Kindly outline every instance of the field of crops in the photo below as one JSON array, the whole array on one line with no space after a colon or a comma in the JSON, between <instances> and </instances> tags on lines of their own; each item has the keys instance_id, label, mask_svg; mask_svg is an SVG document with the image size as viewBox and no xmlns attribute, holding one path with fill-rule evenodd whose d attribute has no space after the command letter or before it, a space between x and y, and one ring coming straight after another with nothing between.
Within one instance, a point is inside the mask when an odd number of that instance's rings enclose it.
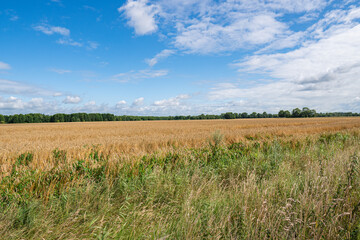
<instances>
[{"instance_id":1,"label":"field of crops","mask_svg":"<svg viewBox=\"0 0 360 240\"><path fill-rule=\"evenodd\" d=\"M23 124L0 125L0 161L17 157L20 153L31 152L41 161L50 158L54 149L66 150L69 158L80 158L88 155L88 151L95 145L102 152L115 157L119 155L135 155L139 156L156 151L167 151L174 148L189 147L201 147L207 144L209 136L216 131L220 131L224 135L226 143L232 143L246 140L251 138L264 139L276 137L301 138L324 132L333 132L346 129L360 128L360 118L319 118L297 119L259 119L217 120L171 121L125 122L99 122L77 123Z\"/></svg>"},{"instance_id":2,"label":"field of crops","mask_svg":"<svg viewBox=\"0 0 360 240\"><path fill-rule=\"evenodd\" d=\"M28 124L0 125L0 237L6 239L360 239L360 118L313 118L309 119L278 119L182 121Z\"/></svg>"}]
</instances>

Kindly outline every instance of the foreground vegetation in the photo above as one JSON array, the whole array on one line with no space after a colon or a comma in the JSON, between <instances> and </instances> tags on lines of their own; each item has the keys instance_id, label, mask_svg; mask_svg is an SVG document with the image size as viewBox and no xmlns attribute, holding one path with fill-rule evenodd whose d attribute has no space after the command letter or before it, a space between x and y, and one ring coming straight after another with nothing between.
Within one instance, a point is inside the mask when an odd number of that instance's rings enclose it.
<instances>
[{"instance_id":1,"label":"foreground vegetation","mask_svg":"<svg viewBox=\"0 0 360 240\"><path fill-rule=\"evenodd\" d=\"M237 113L229 112L216 115L203 114L195 116L131 116L125 115L121 116L117 116L113 114L105 113L75 113L69 114L59 113L52 115L48 115L36 113L24 114L4 115L0 114L0 123L38 123L61 122L86 122L109 121L143 121L166 120L190 120L213 119L234 119L277 118L298 118L321 117L349 117L360 116L360 113L345 112L317 113L316 110L305 107L301 109L296 108L291 111L287 110L280 110L278 114L273 114L264 112L262 113L258 113L254 112L250 114L245 112L241 113Z\"/></svg>"},{"instance_id":2,"label":"foreground vegetation","mask_svg":"<svg viewBox=\"0 0 360 240\"><path fill-rule=\"evenodd\" d=\"M222 239L360 239L360 188L359 163L360 132L356 130L328 133L299 140L292 140L270 137L265 140L249 136L246 141L223 145L221 133L217 132L209 140L208 146L194 149L174 149L162 154L158 153L147 155L137 159L121 158L114 160L94 146L86 158L68 160L66 151L57 148L49 159L44 159L46 166L40 169L33 164L33 153L29 152L20 155L12 161L10 171L1 171L0 186L0 234L2 239Z\"/></svg>"}]
</instances>

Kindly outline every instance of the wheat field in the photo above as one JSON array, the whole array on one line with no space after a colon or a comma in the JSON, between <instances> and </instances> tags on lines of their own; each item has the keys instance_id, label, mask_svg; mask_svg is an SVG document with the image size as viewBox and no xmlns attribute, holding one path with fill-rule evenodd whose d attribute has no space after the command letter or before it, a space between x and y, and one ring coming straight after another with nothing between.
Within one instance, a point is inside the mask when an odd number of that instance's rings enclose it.
<instances>
[{"instance_id":1,"label":"wheat field","mask_svg":"<svg viewBox=\"0 0 360 240\"><path fill-rule=\"evenodd\" d=\"M292 138L307 137L318 133L360 128L360 118L348 118L318 118L296 119L248 119L226 120L158 121L134 122L98 122L64 123L19 124L9 125L0 125L0 162L8 161L25 152L33 152L36 158L47 159L54 149L66 150L69 157L80 158L87 156L87 150L96 145L99 150L115 157L120 155L139 156L149 153L165 151L174 148L202 147L208 140L212 133L218 131L225 136L226 143L243 141L249 138L265 139L272 137Z\"/></svg>"},{"instance_id":2,"label":"wheat field","mask_svg":"<svg viewBox=\"0 0 360 240\"><path fill-rule=\"evenodd\" d=\"M139 122L110 122L0 125L0 234L3 239L360 239L360 118L313 118L309 119L262 119Z\"/></svg>"}]
</instances>

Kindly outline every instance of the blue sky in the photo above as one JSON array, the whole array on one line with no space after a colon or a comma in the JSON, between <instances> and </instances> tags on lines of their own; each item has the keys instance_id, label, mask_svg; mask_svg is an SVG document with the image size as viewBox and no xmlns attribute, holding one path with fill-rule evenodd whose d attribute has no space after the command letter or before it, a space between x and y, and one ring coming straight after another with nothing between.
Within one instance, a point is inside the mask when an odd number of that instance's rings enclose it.
<instances>
[{"instance_id":1,"label":"blue sky","mask_svg":"<svg viewBox=\"0 0 360 240\"><path fill-rule=\"evenodd\" d=\"M264 112L276 113L281 109L290 109L307 106L322 111L347 111L360 112L360 2L355 0L334 1L318 0L152 0L103 1L87 0L41 0L36 1L22 0L1 0L0 5L0 113L7 114L37 112L51 114L59 112L108 112L116 114L147 115L177 115L218 114L224 112Z\"/></svg>"}]
</instances>

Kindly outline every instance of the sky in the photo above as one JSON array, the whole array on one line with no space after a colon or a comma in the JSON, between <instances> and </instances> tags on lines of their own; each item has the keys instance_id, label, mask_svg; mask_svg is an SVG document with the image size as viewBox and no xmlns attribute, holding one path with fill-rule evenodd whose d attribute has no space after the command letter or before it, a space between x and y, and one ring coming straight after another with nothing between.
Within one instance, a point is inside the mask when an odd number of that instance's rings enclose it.
<instances>
[{"instance_id":1,"label":"sky","mask_svg":"<svg viewBox=\"0 0 360 240\"><path fill-rule=\"evenodd\" d=\"M356 0L207 0L130 0L106 1L84 0L0 0L0 114L39 113L105 112L120 115L153 115L158 116L181 115L216 114L227 112L260 112L277 113L280 109L289 110L298 107L309 107L321 112L349 111L360 112L360 1Z\"/></svg>"}]
</instances>

